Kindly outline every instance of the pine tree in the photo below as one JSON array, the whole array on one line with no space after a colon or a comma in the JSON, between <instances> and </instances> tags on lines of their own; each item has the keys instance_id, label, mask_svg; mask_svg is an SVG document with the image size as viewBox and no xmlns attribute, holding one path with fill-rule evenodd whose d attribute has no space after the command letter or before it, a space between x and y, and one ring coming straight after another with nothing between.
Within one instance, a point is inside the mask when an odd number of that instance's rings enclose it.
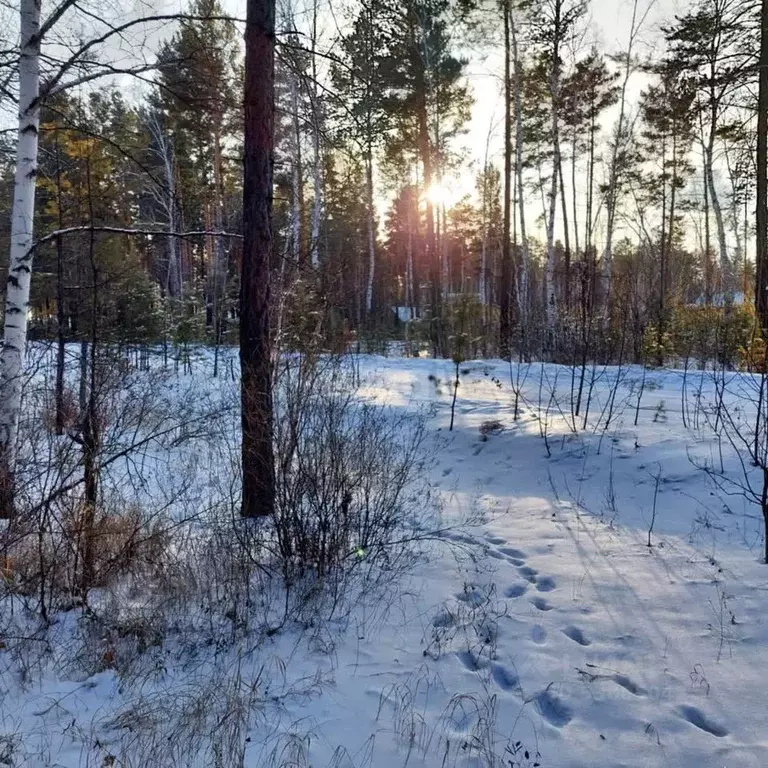
<instances>
[{"instance_id":1,"label":"pine tree","mask_svg":"<svg viewBox=\"0 0 768 768\"><path fill-rule=\"evenodd\" d=\"M274 145L274 80L275 0L248 0L245 39L244 150L243 221L244 237L240 302L240 344L242 435L242 517L268 516L273 513L275 502L275 475L272 439L273 431L272 369L270 327L270 278L273 243L272 224L272 168Z\"/></svg>"},{"instance_id":2,"label":"pine tree","mask_svg":"<svg viewBox=\"0 0 768 768\"><path fill-rule=\"evenodd\" d=\"M408 0L403 3L390 3L387 7L387 55L383 63L383 75L387 90L387 106L393 114L393 131L388 135L387 150L390 158L416 157L421 165L423 190L428 191L434 183L439 183L447 164L450 141L456 136L468 119L470 100L468 89L461 79L466 62L452 54L448 20L449 3L445 0ZM435 231L435 211L430 195L425 194L426 261L429 265L431 289L431 341L436 354L441 351L444 339L440 328L441 284L441 261Z\"/></svg>"},{"instance_id":3,"label":"pine tree","mask_svg":"<svg viewBox=\"0 0 768 768\"><path fill-rule=\"evenodd\" d=\"M667 297L669 286L669 263L673 247L679 234L679 194L692 170L689 157L693 136L693 121L692 108L694 93L688 82L679 78L673 69L662 65L658 70L659 83L650 87L643 93L641 106L644 124L645 155L651 159L652 168L645 174L642 182L651 203L660 209L660 223L657 249L659 257L656 323L656 362L663 366L666 328L668 319Z\"/></svg>"},{"instance_id":4,"label":"pine tree","mask_svg":"<svg viewBox=\"0 0 768 768\"><path fill-rule=\"evenodd\" d=\"M335 65L332 70L333 82L343 102L340 118L341 124L350 131L346 135L361 153L365 170L366 210L365 215L367 230L366 241L368 260L365 288L365 315L369 319L373 310L374 289L376 270L376 239L374 169L375 157L388 130L390 122L385 99L384 59L386 55L384 25L386 18L382 4L371 2L361 7L355 19L350 33L342 38L341 47L343 54L342 62Z\"/></svg>"}]
</instances>

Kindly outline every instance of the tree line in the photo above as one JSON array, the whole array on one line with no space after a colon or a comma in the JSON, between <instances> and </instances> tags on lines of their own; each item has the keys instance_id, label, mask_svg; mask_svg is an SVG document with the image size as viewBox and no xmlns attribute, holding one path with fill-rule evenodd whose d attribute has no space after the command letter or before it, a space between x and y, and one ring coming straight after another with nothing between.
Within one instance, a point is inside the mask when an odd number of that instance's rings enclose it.
<instances>
[{"instance_id":1,"label":"tree line","mask_svg":"<svg viewBox=\"0 0 768 768\"><path fill-rule=\"evenodd\" d=\"M3 53L5 106L19 112L18 134L4 133L1 174L7 216L0 235L9 254L4 343L1 359L0 444L12 456L27 336L57 340L61 393L67 343L79 342L85 369L89 346L154 347L183 365L190 344L211 344L218 376L219 349L246 335L259 349L240 350L262 410L270 411L267 362L272 349L380 351L399 340L410 354L426 349L439 356L500 355L585 365L590 360L662 364L679 357L765 365L761 333L768 323L765 295L766 205L766 9L763 0L694 0L683 13L654 30L648 16L653 5L634 0L623 49L609 52L592 41L589 0L368 0L337 8L307 2L249 2L245 48L241 45L242 20L226 15L215 0L194 0L184 13L97 23L78 4L65 2L42 17L39 3L22 0L19 10L21 44ZM470 50L496 57L503 113L500 154L487 150L479 171L469 162L465 142L475 96L468 74ZM449 204L444 191L471 175L475 192ZM651 55L641 41L653 32L660 43ZM130 48L123 60L111 48L119 38ZM134 97L123 94L125 82L141 83ZM90 37L72 29L87 17ZM158 47L147 44L150 30L164 40Z\"/></svg>"}]
</instances>

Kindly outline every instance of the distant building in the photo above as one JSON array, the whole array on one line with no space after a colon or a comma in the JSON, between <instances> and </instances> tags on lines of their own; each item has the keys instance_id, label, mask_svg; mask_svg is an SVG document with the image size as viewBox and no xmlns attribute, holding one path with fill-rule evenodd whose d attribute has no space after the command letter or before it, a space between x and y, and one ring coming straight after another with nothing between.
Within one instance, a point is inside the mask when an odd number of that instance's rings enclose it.
<instances>
[{"instance_id":1,"label":"distant building","mask_svg":"<svg viewBox=\"0 0 768 768\"><path fill-rule=\"evenodd\" d=\"M713 295L709 304L714 307L724 307L726 304L726 294L722 293L717 293ZM734 305L743 305L745 302L745 295L743 291L733 292L731 303ZM693 306L703 306L707 305L706 296L701 295L694 301Z\"/></svg>"}]
</instances>

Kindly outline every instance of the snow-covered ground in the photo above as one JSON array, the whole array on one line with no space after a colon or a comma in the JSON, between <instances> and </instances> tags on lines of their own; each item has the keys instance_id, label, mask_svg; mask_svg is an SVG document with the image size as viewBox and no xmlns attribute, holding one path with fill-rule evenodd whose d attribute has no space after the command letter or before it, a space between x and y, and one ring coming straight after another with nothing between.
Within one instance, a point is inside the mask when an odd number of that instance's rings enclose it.
<instances>
[{"instance_id":1,"label":"snow-covered ground","mask_svg":"<svg viewBox=\"0 0 768 768\"><path fill-rule=\"evenodd\" d=\"M727 495L717 477L741 478L742 463L712 430L713 384L709 373L689 372L685 380L688 401L683 425L683 372L599 368L584 429L585 390L579 418L571 417L572 370L535 364L519 368L499 362L463 363L453 431L449 431L453 368L451 361L361 357L362 395L397 409L431 408L431 482L440 497L447 529L383 609L360 608L343 635L329 629L311 640L278 633L256 649L238 649L238 675L253 680L264 667L279 671L280 693L253 721L244 766L288 765L345 768L415 766L535 766L562 768L597 766L768 766L768 726L763 668L768 654L768 566L762 563L761 511L740 495ZM2 682L0 736L23 744L29 765L131 765L139 762L105 761L118 737L112 721L131 693L109 670L86 680L32 671L25 687L9 675ZM211 684L205 669L176 669L169 654L167 676L177 687ZM733 375L729 403L736 413L738 386L748 378ZM522 381L519 418L515 419L513 381ZM699 467L713 466L714 479Z\"/></svg>"}]
</instances>

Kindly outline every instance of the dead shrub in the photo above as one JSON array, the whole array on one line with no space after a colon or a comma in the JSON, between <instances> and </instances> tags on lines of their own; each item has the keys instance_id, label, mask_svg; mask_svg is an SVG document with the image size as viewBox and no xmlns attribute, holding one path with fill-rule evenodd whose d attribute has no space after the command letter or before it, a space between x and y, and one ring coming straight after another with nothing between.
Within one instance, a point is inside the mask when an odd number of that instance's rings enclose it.
<instances>
[{"instance_id":1,"label":"dead shrub","mask_svg":"<svg viewBox=\"0 0 768 768\"><path fill-rule=\"evenodd\" d=\"M487 441L490 435L500 434L504 430L504 426L500 420L496 419L488 420L481 423L479 427L480 440Z\"/></svg>"},{"instance_id":2,"label":"dead shrub","mask_svg":"<svg viewBox=\"0 0 768 768\"><path fill-rule=\"evenodd\" d=\"M412 487L421 474L426 435L424 418L363 400L357 396L354 373L343 358L312 359L304 356L289 360L281 372L276 393L276 452L277 506L273 522L281 566L288 585L312 574L322 579L347 574L358 567L396 569L413 553L413 545L429 527L433 511L427 488L420 494Z\"/></svg>"}]
</instances>

